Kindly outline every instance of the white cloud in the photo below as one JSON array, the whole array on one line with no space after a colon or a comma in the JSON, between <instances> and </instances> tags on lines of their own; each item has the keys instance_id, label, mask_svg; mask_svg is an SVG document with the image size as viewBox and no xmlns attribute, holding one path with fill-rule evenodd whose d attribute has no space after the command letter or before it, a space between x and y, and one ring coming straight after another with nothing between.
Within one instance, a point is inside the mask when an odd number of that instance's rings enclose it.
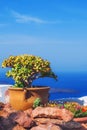
<instances>
[{"instance_id":1,"label":"white cloud","mask_svg":"<svg viewBox=\"0 0 87 130\"><path fill-rule=\"evenodd\" d=\"M43 20L39 18L26 15L21 14L15 11L12 11L13 16L16 18L16 22L19 23L33 23L46 24L58 24L63 22L61 21L51 21Z\"/></svg>"},{"instance_id":2,"label":"white cloud","mask_svg":"<svg viewBox=\"0 0 87 130\"><path fill-rule=\"evenodd\" d=\"M30 23L28 22L40 23L40 24L43 23L47 23L47 21L34 17L29 16L18 13L19 12L12 11L13 16L16 18L16 22L21 23Z\"/></svg>"}]
</instances>

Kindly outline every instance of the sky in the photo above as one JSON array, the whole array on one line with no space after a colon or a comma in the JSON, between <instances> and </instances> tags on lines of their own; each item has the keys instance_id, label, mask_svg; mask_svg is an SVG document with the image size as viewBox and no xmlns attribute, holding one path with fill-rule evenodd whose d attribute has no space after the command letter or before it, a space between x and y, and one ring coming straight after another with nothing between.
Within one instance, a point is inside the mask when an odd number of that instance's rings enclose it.
<instances>
[{"instance_id":1,"label":"sky","mask_svg":"<svg viewBox=\"0 0 87 130\"><path fill-rule=\"evenodd\" d=\"M59 72L87 72L87 0L0 0L0 66L4 59L11 55L28 54L30 54L40 56L45 59L49 60L51 64L53 70Z\"/></svg>"}]
</instances>

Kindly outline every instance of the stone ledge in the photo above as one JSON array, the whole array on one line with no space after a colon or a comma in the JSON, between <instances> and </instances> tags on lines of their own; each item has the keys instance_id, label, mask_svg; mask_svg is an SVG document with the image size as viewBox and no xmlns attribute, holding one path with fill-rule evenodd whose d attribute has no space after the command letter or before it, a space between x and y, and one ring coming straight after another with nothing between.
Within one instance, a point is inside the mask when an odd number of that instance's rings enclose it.
<instances>
[{"instance_id":1,"label":"stone ledge","mask_svg":"<svg viewBox=\"0 0 87 130\"><path fill-rule=\"evenodd\" d=\"M50 130L87 130L87 125L83 123L79 123L73 119L72 115L70 119L66 121L61 118L61 119L57 117L56 119L54 118L52 119L49 115L47 118L39 117L35 118L37 117L32 117L32 113L36 111L35 110L29 109L25 111L17 111L12 108L9 104L4 104L3 106L3 103L1 108L0 106L0 130L6 130L4 129L9 130L49 130L50 127ZM56 108L57 109L56 112L54 112L55 108L54 109L53 111L50 107L48 113L51 114L53 114L50 112L53 112L56 114L57 110L60 110ZM43 112L46 112L46 108L40 108L43 109ZM59 115L60 113L60 117L62 114L62 110L61 108ZM67 118L67 116L64 117ZM38 109L37 107L36 110ZM40 112L42 111L37 111ZM49 117L51 118L48 118Z\"/></svg>"}]
</instances>

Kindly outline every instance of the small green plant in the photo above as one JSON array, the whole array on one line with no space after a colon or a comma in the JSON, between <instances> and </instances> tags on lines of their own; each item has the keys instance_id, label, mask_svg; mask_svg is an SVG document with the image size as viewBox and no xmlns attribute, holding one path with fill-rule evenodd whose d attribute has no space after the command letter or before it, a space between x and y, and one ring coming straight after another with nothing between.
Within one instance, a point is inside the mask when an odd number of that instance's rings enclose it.
<instances>
[{"instance_id":1,"label":"small green plant","mask_svg":"<svg viewBox=\"0 0 87 130\"><path fill-rule=\"evenodd\" d=\"M76 111L75 116L76 117L86 117L87 115L87 106L83 106L78 110Z\"/></svg>"},{"instance_id":2,"label":"small green plant","mask_svg":"<svg viewBox=\"0 0 87 130\"><path fill-rule=\"evenodd\" d=\"M32 87L32 82L36 79L45 77L49 77L52 78L57 79L57 77L52 70L50 66L50 62L41 58L41 57L30 55L20 55L16 56L11 56L3 61L2 63L2 67L5 68L5 67L12 68L6 73L7 77L12 77L14 79L15 83L15 85L13 86L22 88L27 87Z\"/></svg>"},{"instance_id":3,"label":"small green plant","mask_svg":"<svg viewBox=\"0 0 87 130\"><path fill-rule=\"evenodd\" d=\"M79 110L80 110L81 107L78 103L74 102L67 102L65 103L64 104L64 108L68 109L69 110L74 114Z\"/></svg>"},{"instance_id":4,"label":"small green plant","mask_svg":"<svg viewBox=\"0 0 87 130\"><path fill-rule=\"evenodd\" d=\"M87 115L87 111L83 112L82 109L80 109L76 111L74 115L74 117L77 117L75 118L80 117L86 117Z\"/></svg>"},{"instance_id":5,"label":"small green plant","mask_svg":"<svg viewBox=\"0 0 87 130\"><path fill-rule=\"evenodd\" d=\"M41 105L41 100L42 99L38 98L34 101L33 106L33 108L35 108Z\"/></svg>"}]
</instances>

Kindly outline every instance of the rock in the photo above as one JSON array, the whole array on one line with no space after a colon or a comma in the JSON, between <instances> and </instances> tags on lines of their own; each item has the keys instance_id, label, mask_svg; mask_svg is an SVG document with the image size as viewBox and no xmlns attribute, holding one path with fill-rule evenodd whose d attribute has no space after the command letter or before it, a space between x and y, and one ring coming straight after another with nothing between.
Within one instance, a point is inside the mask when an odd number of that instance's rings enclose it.
<instances>
[{"instance_id":1,"label":"rock","mask_svg":"<svg viewBox=\"0 0 87 130\"><path fill-rule=\"evenodd\" d=\"M36 126L30 129L31 130L62 130L60 127L52 124L47 124L49 125L42 125Z\"/></svg>"},{"instance_id":2,"label":"rock","mask_svg":"<svg viewBox=\"0 0 87 130\"><path fill-rule=\"evenodd\" d=\"M62 120L63 118L63 121L67 122L72 120L74 116L73 113L68 110L64 109L60 109L60 113L57 114L60 114L61 118Z\"/></svg>"},{"instance_id":3,"label":"rock","mask_svg":"<svg viewBox=\"0 0 87 130\"><path fill-rule=\"evenodd\" d=\"M0 109L1 111L4 107L4 103L0 102Z\"/></svg>"},{"instance_id":4,"label":"rock","mask_svg":"<svg viewBox=\"0 0 87 130\"><path fill-rule=\"evenodd\" d=\"M62 120L55 119L45 118L36 118L34 119L37 125L42 125L40 124L44 125L42 124L47 125L49 123L53 124L54 125L61 126L61 128L63 128L65 130L66 129L67 130L71 129L69 130L73 129L74 130L76 129L80 129L81 128L81 124L74 121L65 122Z\"/></svg>"},{"instance_id":5,"label":"rock","mask_svg":"<svg viewBox=\"0 0 87 130\"><path fill-rule=\"evenodd\" d=\"M62 130L62 128L56 125L53 125L51 128L51 130ZM48 128L48 130L49 130L49 129Z\"/></svg>"},{"instance_id":6,"label":"rock","mask_svg":"<svg viewBox=\"0 0 87 130\"><path fill-rule=\"evenodd\" d=\"M0 111L0 130L86 130L87 128L80 124L81 123L75 122L76 121L72 120L73 118L73 114L69 111L65 109L60 109L57 107L38 107L35 109L34 110L30 109L29 109L25 111L17 111L12 108L9 104L4 104L4 106Z\"/></svg>"},{"instance_id":7,"label":"rock","mask_svg":"<svg viewBox=\"0 0 87 130\"><path fill-rule=\"evenodd\" d=\"M87 123L87 117L82 117L78 118L74 118L73 120L80 123Z\"/></svg>"},{"instance_id":8,"label":"rock","mask_svg":"<svg viewBox=\"0 0 87 130\"><path fill-rule=\"evenodd\" d=\"M4 126L3 128L2 124L0 124L0 130L4 130Z\"/></svg>"},{"instance_id":9,"label":"rock","mask_svg":"<svg viewBox=\"0 0 87 130\"><path fill-rule=\"evenodd\" d=\"M76 129L80 129L82 127L81 124L74 121L69 121L71 122L66 122L61 125L61 126L64 130L66 127L66 130L71 130L71 129L75 130Z\"/></svg>"},{"instance_id":10,"label":"rock","mask_svg":"<svg viewBox=\"0 0 87 130\"><path fill-rule=\"evenodd\" d=\"M30 115L30 112L33 112L30 110L31 111L27 110L26 112L22 111L17 111L12 108L9 104L5 104L3 109L2 110L1 112L0 110L0 118L3 119L2 122L2 124L7 124L8 122L8 127L11 122L13 128L14 124L18 124L23 127L25 128L29 128L34 125L34 121L32 119ZM5 125L4 126L5 128Z\"/></svg>"},{"instance_id":11,"label":"rock","mask_svg":"<svg viewBox=\"0 0 87 130\"><path fill-rule=\"evenodd\" d=\"M11 130L26 130L26 129L19 125L18 125L14 126L15 127Z\"/></svg>"},{"instance_id":12,"label":"rock","mask_svg":"<svg viewBox=\"0 0 87 130\"><path fill-rule=\"evenodd\" d=\"M4 106L2 110L0 112L0 116L4 117L8 117L9 115L10 114L14 112L15 112L17 111L13 109L10 105L11 104L4 104Z\"/></svg>"},{"instance_id":13,"label":"rock","mask_svg":"<svg viewBox=\"0 0 87 130\"><path fill-rule=\"evenodd\" d=\"M61 119L65 121L66 122L67 122L73 119L73 115L72 112L69 111L65 109L60 109L57 107L38 107L32 111L32 116L33 118L40 117L54 118L54 119L58 118L56 119Z\"/></svg>"},{"instance_id":14,"label":"rock","mask_svg":"<svg viewBox=\"0 0 87 130\"><path fill-rule=\"evenodd\" d=\"M16 112L16 110L12 108L10 104L8 103L4 105L3 111L8 112L10 114L14 112Z\"/></svg>"},{"instance_id":15,"label":"rock","mask_svg":"<svg viewBox=\"0 0 87 130\"><path fill-rule=\"evenodd\" d=\"M10 114L6 111L2 110L1 112L0 110L0 116L5 117L7 118L9 115Z\"/></svg>"},{"instance_id":16,"label":"rock","mask_svg":"<svg viewBox=\"0 0 87 130\"><path fill-rule=\"evenodd\" d=\"M23 112L29 116L33 115L32 114L32 110L34 109L30 108L26 110Z\"/></svg>"},{"instance_id":17,"label":"rock","mask_svg":"<svg viewBox=\"0 0 87 130\"><path fill-rule=\"evenodd\" d=\"M45 125L49 123L56 124L57 125L61 125L65 122L62 120L55 119L45 118L35 118L34 121L35 121L37 125L44 124Z\"/></svg>"},{"instance_id":18,"label":"rock","mask_svg":"<svg viewBox=\"0 0 87 130\"><path fill-rule=\"evenodd\" d=\"M82 123L82 128L79 130L87 130L87 124Z\"/></svg>"},{"instance_id":19,"label":"rock","mask_svg":"<svg viewBox=\"0 0 87 130\"><path fill-rule=\"evenodd\" d=\"M15 123L16 122L11 121L8 117L7 119L2 117L1 119L0 117L0 130L27 130L21 126L20 125Z\"/></svg>"},{"instance_id":20,"label":"rock","mask_svg":"<svg viewBox=\"0 0 87 130\"><path fill-rule=\"evenodd\" d=\"M29 128L34 125L34 123L31 117L26 114L22 111L18 111L20 112L16 112L9 115L9 118L20 125L21 126L25 128Z\"/></svg>"},{"instance_id":21,"label":"rock","mask_svg":"<svg viewBox=\"0 0 87 130\"><path fill-rule=\"evenodd\" d=\"M16 124L17 123L13 122L7 118L1 117L0 118L0 126L3 128L1 129L0 130L12 130L12 129Z\"/></svg>"}]
</instances>

